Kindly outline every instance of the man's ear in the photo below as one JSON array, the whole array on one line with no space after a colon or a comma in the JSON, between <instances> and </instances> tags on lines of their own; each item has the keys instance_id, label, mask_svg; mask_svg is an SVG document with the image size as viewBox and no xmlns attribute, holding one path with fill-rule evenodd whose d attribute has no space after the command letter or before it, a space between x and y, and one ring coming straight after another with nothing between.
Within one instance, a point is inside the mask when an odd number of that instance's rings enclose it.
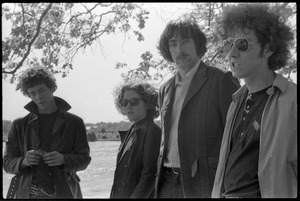
<instances>
[{"instance_id":1,"label":"man's ear","mask_svg":"<svg viewBox=\"0 0 300 201\"><path fill-rule=\"evenodd\" d=\"M271 51L270 48L269 44L267 44L264 49L264 57L268 58L272 56L274 52L275 51Z\"/></svg>"}]
</instances>

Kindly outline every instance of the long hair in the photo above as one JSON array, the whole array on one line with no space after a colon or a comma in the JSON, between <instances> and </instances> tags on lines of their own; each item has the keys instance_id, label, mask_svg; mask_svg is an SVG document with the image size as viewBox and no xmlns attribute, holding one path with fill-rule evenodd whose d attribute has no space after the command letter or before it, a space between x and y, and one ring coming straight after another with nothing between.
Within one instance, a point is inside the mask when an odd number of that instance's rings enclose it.
<instances>
[{"instance_id":1,"label":"long hair","mask_svg":"<svg viewBox=\"0 0 300 201\"><path fill-rule=\"evenodd\" d=\"M190 19L184 18L172 21L170 21L167 25L160 38L159 42L158 49L163 58L170 62L174 62L171 56L169 49L169 40L174 36L180 35L183 38L191 38L194 42L196 46L196 50L197 54L200 58L206 53L207 49L206 47L207 41L205 34L201 31L197 23L194 21Z\"/></svg>"}]
</instances>

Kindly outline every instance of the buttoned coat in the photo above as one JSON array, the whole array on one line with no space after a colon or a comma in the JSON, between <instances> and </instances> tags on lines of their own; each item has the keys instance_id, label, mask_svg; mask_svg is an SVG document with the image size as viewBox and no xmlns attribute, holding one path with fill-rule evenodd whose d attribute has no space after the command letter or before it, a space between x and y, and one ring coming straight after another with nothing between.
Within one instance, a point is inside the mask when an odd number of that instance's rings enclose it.
<instances>
[{"instance_id":1,"label":"buttoned coat","mask_svg":"<svg viewBox=\"0 0 300 201\"><path fill-rule=\"evenodd\" d=\"M67 112L71 107L66 101L58 97L54 97L59 111L53 127L51 142L51 151L56 151L64 155L64 164L59 166L51 167L55 185L57 198L82 198L82 192L79 184L80 180L76 172L87 168L91 160L89 147L84 123L81 118L71 113ZM26 108L30 113L23 118L19 118L13 121L12 127L9 132L4 154L3 159L3 168L8 173L21 175L15 199L29 199L30 187L35 166L20 169L20 163L24 158L27 151L32 150L38 150L40 141L39 138L39 128L37 107L35 103L32 101L24 107Z\"/></svg>"},{"instance_id":2,"label":"buttoned coat","mask_svg":"<svg viewBox=\"0 0 300 201\"><path fill-rule=\"evenodd\" d=\"M223 132L225 125L226 114L231 101L232 94L240 87L238 80L232 77L231 72L226 72L214 67L208 66L201 61L197 71L191 81L185 98L182 107L178 124L178 146L182 179L184 198L203 198L210 197L216 171ZM155 186L155 197L157 197L159 192L159 187L163 163L163 160L166 154L167 143L169 139L169 134L171 126L171 112L174 100L175 88L175 76L160 87L159 95L162 129L162 137L159 157L158 160L158 171Z\"/></svg>"},{"instance_id":3,"label":"buttoned coat","mask_svg":"<svg viewBox=\"0 0 300 201\"><path fill-rule=\"evenodd\" d=\"M161 130L158 125L154 123L153 119L149 118L145 118L139 122L137 122L135 126L131 127L129 131L120 131L121 143L117 157L116 166L114 177L114 180L111 192L110 198L148 198L154 196L154 188L155 176L157 169L156 165L159 152L160 143L161 137ZM135 140L131 143L129 147L124 150L127 144L126 143L131 132L133 132L136 136Z\"/></svg>"}]
</instances>

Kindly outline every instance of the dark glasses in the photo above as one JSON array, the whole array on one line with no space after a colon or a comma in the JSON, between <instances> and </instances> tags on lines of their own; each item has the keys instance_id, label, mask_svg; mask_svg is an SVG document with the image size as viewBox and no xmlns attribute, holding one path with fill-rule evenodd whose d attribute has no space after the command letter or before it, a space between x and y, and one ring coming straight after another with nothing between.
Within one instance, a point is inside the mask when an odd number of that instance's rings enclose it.
<instances>
[{"instance_id":1,"label":"dark glasses","mask_svg":"<svg viewBox=\"0 0 300 201\"><path fill-rule=\"evenodd\" d=\"M255 43L251 42L244 38L230 38L232 39L228 39L223 42L223 53L228 54L234 45L236 49L240 52L245 52L249 49L249 45L251 45Z\"/></svg>"},{"instance_id":2,"label":"dark glasses","mask_svg":"<svg viewBox=\"0 0 300 201\"><path fill-rule=\"evenodd\" d=\"M141 98L132 98L134 99L126 100L128 99L123 99L120 103L122 107L127 107L127 106L129 102L131 106L137 106L138 105L140 100L145 100Z\"/></svg>"}]
</instances>

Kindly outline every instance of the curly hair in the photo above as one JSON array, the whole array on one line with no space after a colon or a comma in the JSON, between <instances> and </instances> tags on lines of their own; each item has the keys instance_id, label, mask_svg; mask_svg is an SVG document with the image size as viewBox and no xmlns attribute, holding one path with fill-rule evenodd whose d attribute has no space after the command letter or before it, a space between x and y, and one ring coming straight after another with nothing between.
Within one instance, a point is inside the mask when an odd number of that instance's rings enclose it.
<instances>
[{"instance_id":1,"label":"curly hair","mask_svg":"<svg viewBox=\"0 0 300 201\"><path fill-rule=\"evenodd\" d=\"M28 93L28 88L34 87L41 84L45 84L52 92L55 92L57 88L56 80L53 73L52 73L45 68L43 67L31 67L27 69L19 76L18 81L19 79L19 81L17 85L16 90L20 90L24 96L30 97L30 95Z\"/></svg>"},{"instance_id":2,"label":"curly hair","mask_svg":"<svg viewBox=\"0 0 300 201\"><path fill-rule=\"evenodd\" d=\"M113 93L115 99L114 102L117 109L120 114L125 115L124 110L125 109L121 106L121 102L123 98L125 91L132 90L136 91L145 101L146 99L146 105L148 106L147 115L147 116L152 118L154 119L158 117L159 115L158 94L157 90L151 85L149 83L137 82L139 83L129 82L127 83L119 85L121 86L116 87Z\"/></svg>"},{"instance_id":3,"label":"curly hair","mask_svg":"<svg viewBox=\"0 0 300 201\"><path fill-rule=\"evenodd\" d=\"M170 62L174 62L171 56L169 49L169 40L174 36L178 35L178 34L183 38L191 38L194 42L196 46L196 50L197 54L200 58L206 53L207 49L206 44L207 44L207 40L205 35L200 29L196 22L190 19L184 18L179 18L179 19L172 21L170 21L167 25L160 38L158 46L158 49L163 58Z\"/></svg>"},{"instance_id":4,"label":"curly hair","mask_svg":"<svg viewBox=\"0 0 300 201\"><path fill-rule=\"evenodd\" d=\"M218 17L216 21L217 22L216 29L217 32L222 39L225 39L232 35L235 31L240 30L246 31L246 29L253 30L257 37L258 42L261 46L262 50L268 45L269 45L270 50L274 52L269 59L268 63L270 68L274 71L279 69L283 67L287 64L290 53L290 44L293 40L293 34L291 28L285 25L285 21L274 8L272 11L271 8L265 4L248 4L242 3L237 5L230 5L224 8L222 16Z\"/></svg>"}]
</instances>

